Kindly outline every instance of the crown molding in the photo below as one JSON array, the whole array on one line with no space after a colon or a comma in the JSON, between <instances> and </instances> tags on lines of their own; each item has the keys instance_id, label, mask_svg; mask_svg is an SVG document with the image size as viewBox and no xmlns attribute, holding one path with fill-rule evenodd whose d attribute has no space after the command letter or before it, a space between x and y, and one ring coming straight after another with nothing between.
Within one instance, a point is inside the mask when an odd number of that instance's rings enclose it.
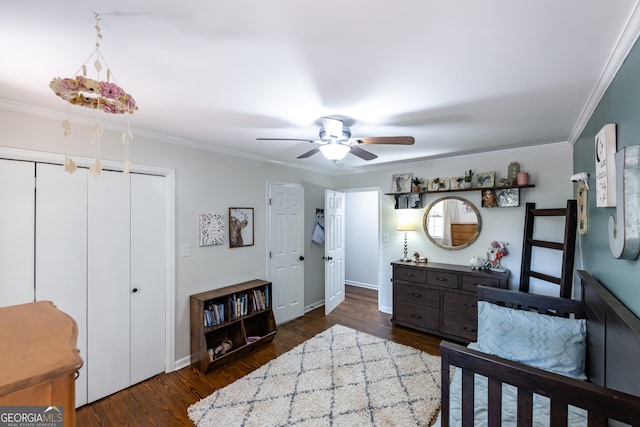
<instances>
[{"instance_id":1,"label":"crown molding","mask_svg":"<svg viewBox=\"0 0 640 427\"><path fill-rule=\"evenodd\" d=\"M573 146L577 141L606 91L624 62L629 53L634 46L640 34L640 8L639 3L637 0L632 11L599 77L597 82L568 139L569 143Z\"/></svg>"}]
</instances>

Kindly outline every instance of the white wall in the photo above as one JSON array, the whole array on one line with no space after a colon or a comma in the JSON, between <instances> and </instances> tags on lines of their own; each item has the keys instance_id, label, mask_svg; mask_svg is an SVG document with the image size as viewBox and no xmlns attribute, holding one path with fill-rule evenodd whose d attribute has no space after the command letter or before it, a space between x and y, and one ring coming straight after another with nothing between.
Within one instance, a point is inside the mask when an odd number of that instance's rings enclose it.
<instances>
[{"instance_id":1,"label":"white wall","mask_svg":"<svg viewBox=\"0 0 640 427\"><path fill-rule=\"evenodd\" d=\"M379 196L377 191L346 191L345 196L345 283L374 289L378 289L379 237Z\"/></svg>"},{"instance_id":2,"label":"white wall","mask_svg":"<svg viewBox=\"0 0 640 427\"><path fill-rule=\"evenodd\" d=\"M389 241L381 243L381 274L379 280L379 307L390 312L392 304L390 279L391 275L390 263L402 257L403 234L396 231L397 217L400 212L413 214L420 225L416 231L408 233L409 255L415 251L435 262L467 265L472 256L485 256L491 240L509 242L510 255L503 260L503 266L511 271L510 287L518 288L524 221L524 207L526 202L535 202L539 208L548 208L566 206L566 200L573 197L573 184L568 180L572 172L572 150L570 144L562 143L531 148L527 148L400 164L384 170L345 175L337 177L339 189L379 186L385 191L391 192L391 180L393 174L412 172L416 176L427 178L446 177L463 175L463 171L470 169L480 172L496 171L497 179L506 176L509 163L516 161L521 164L521 169L529 173L531 182L536 187L521 190L519 208L482 208L480 191L454 193L468 200L477 207L482 218L481 234L475 243L461 250L451 251L440 249L428 240L422 229L422 221L425 209L395 211L393 196L381 195L381 233L389 235ZM424 201L426 205L445 194L427 194Z\"/></svg>"},{"instance_id":3,"label":"white wall","mask_svg":"<svg viewBox=\"0 0 640 427\"><path fill-rule=\"evenodd\" d=\"M301 183L306 187L316 188L333 187L334 178L328 175L251 160L183 146L154 141L137 135L135 129L130 158L132 163L174 169L176 194L175 231L176 240L175 305L176 360L185 359L190 353L189 312L189 295L256 278L266 278L267 231L266 226L266 181ZM0 109L0 146L54 153L64 153L66 143L60 121ZM198 247L198 212L222 213L227 217L229 207L254 207L255 246L231 249L227 245ZM74 124L70 137L72 152L80 156L91 157L92 151L89 141L90 127ZM102 138L102 158L120 162L122 155L121 134L107 130ZM182 244L191 244L191 257L180 257ZM305 206L316 207L316 195L311 191L312 202L305 201ZM304 292L317 293L315 289L308 291ZM310 242L310 234L304 238Z\"/></svg>"},{"instance_id":4,"label":"white wall","mask_svg":"<svg viewBox=\"0 0 640 427\"><path fill-rule=\"evenodd\" d=\"M305 186L305 202L307 220L314 215L324 188L346 189L379 187L391 191L391 174L409 172L421 177L455 176L470 168L481 172L495 170L499 177L505 176L508 164L518 160L536 187L521 191L521 207L528 201L536 201L539 207L558 207L571 197L573 187L568 178L572 173L572 153L570 145L566 144L400 164L381 171L360 173L336 177L179 145L155 141L138 135L134 133L131 156L132 163L175 169L176 202L175 225L176 244L175 297L176 361L189 356L189 295L251 279L266 277L266 181L301 183ZM459 193L476 205L481 212L483 227L480 237L473 245L460 251L446 251L433 246L420 230L409 234L409 251L417 250L432 261L466 264L472 256L483 256L491 240L502 240L510 243L511 255L505 259L503 265L512 271L512 286L519 284L519 270L524 218L523 208L480 208L480 192ZM63 154L66 144L59 120L0 110L0 146ZM227 213L228 207L255 207L255 246L232 249L227 246L198 247L198 212ZM389 242L381 242L379 288L380 308L386 311L391 311L390 263L402 256L402 235L395 231L397 214L392 197L382 195L380 202L381 232L389 234ZM318 272L320 248L309 247L305 267L305 305L315 302L324 292ZM91 158L92 150L89 143L91 127L74 124L72 135L72 153ZM107 130L102 139L102 158L118 161L123 157L119 133ZM191 257L180 257L180 247L184 244L191 244ZM307 222L305 239L310 243L312 226ZM424 210L412 211L421 219ZM429 195L426 202L435 199L437 195Z\"/></svg>"}]
</instances>

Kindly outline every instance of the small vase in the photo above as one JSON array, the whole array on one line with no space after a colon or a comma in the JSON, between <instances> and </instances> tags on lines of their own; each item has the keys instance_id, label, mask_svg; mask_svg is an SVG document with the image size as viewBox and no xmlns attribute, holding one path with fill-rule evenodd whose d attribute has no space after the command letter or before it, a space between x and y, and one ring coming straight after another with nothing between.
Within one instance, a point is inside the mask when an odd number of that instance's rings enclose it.
<instances>
[{"instance_id":1,"label":"small vase","mask_svg":"<svg viewBox=\"0 0 640 427\"><path fill-rule=\"evenodd\" d=\"M470 189L472 187L472 183L467 181L464 181L460 183L460 188L463 189Z\"/></svg>"},{"instance_id":2,"label":"small vase","mask_svg":"<svg viewBox=\"0 0 640 427\"><path fill-rule=\"evenodd\" d=\"M517 176L517 185L522 186L528 185L529 181L529 176L527 172L519 172Z\"/></svg>"}]
</instances>

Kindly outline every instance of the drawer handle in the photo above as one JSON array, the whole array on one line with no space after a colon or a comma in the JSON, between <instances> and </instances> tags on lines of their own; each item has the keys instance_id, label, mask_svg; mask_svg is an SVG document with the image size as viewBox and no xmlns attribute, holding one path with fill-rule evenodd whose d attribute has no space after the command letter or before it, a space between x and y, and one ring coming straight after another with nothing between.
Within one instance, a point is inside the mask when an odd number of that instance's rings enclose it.
<instances>
[{"instance_id":1,"label":"drawer handle","mask_svg":"<svg viewBox=\"0 0 640 427\"><path fill-rule=\"evenodd\" d=\"M467 303L463 304L467 307L476 307L476 304Z\"/></svg>"},{"instance_id":2,"label":"drawer handle","mask_svg":"<svg viewBox=\"0 0 640 427\"><path fill-rule=\"evenodd\" d=\"M466 327L464 327L465 330L471 332L477 332L477 329Z\"/></svg>"},{"instance_id":3,"label":"drawer handle","mask_svg":"<svg viewBox=\"0 0 640 427\"><path fill-rule=\"evenodd\" d=\"M411 296L414 297L422 297L422 295L417 293L412 293Z\"/></svg>"},{"instance_id":4,"label":"drawer handle","mask_svg":"<svg viewBox=\"0 0 640 427\"><path fill-rule=\"evenodd\" d=\"M414 276L414 274L410 273L405 273L405 276L410 277Z\"/></svg>"},{"instance_id":5,"label":"drawer handle","mask_svg":"<svg viewBox=\"0 0 640 427\"><path fill-rule=\"evenodd\" d=\"M411 317L415 319L422 319L422 317L418 315L414 314L411 316Z\"/></svg>"}]
</instances>

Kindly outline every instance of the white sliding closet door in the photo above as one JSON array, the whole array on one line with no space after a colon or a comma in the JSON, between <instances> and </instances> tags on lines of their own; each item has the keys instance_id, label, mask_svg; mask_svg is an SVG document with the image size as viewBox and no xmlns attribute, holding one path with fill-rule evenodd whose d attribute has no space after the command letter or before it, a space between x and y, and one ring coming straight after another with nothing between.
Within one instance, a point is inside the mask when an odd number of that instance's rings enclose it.
<instances>
[{"instance_id":1,"label":"white sliding closet door","mask_svg":"<svg viewBox=\"0 0 640 427\"><path fill-rule=\"evenodd\" d=\"M89 336L87 354L88 362L88 400L91 402L125 388L130 385L130 238L130 176L119 172L103 171L100 176L88 179L88 325Z\"/></svg>"},{"instance_id":2,"label":"white sliding closet door","mask_svg":"<svg viewBox=\"0 0 640 427\"><path fill-rule=\"evenodd\" d=\"M0 159L0 307L31 302L34 301L34 183L35 168L34 163Z\"/></svg>"},{"instance_id":3,"label":"white sliding closet door","mask_svg":"<svg viewBox=\"0 0 640 427\"><path fill-rule=\"evenodd\" d=\"M76 407L87 403L87 169L79 169L73 174L68 174L61 166L39 163L36 167L37 180L36 201L36 261L35 265L36 283L36 301L50 300L61 310L68 314L76 321L78 328L77 346L84 363L75 385Z\"/></svg>"},{"instance_id":4,"label":"white sliding closet door","mask_svg":"<svg viewBox=\"0 0 640 427\"><path fill-rule=\"evenodd\" d=\"M131 357L131 385L165 371L165 340L166 336L165 325L165 295L166 289L165 276L165 255L166 251L165 224L166 199L165 194L165 178L158 176L131 174Z\"/></svg>"}]
</instances>

